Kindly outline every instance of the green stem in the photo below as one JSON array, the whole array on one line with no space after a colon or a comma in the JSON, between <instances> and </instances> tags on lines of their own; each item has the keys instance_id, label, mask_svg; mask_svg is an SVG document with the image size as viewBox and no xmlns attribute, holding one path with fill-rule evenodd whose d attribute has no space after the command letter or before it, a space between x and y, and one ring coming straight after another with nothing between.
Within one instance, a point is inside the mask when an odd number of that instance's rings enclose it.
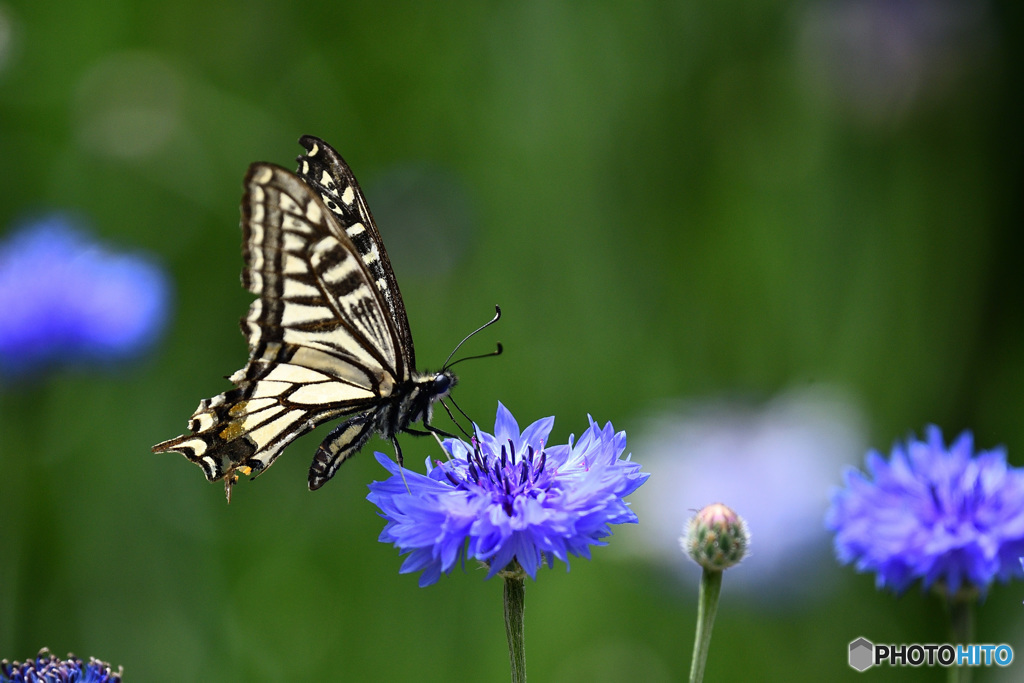
<instances>
[{"instance_id":1,"label":"green stem","mask_svg":"<svg viewBox=\"0 0 1024 683\"><path fill-rule=\"evenodd\" d=\"M513 562L514 567L512 571L507 570L500 573L504 581L504 614L510 659L512 683L525 683L526 679L525 662L525 640L524 635L525 575L517 563Z\"/></svg>"},{"instance_id":2,"label":"green stem","mask_svg":"<svg viewBox=\"0 0 1024 683\"><path fill-rule=\"evenodd\" d=\"M973 642L974 634L974 613L975 595L953 595L947 599L950 621L950 640L952 644L969 644ZM952 683L970 683L974 669L969 666L950 666L947 670L947 682Z\"/></svg>"},{"instance_id":3,"label":"green stem","mask_svg":"<svg viewBox=\"0 0 1024 683\"><path fill-rule=\"evenodd\" d=\"M703 569L699 592L697 625L695 637L693 657L691 664L690 683L700 683L703 679L706 662L711 639L712 630L717 610L722 580L722 572Z\"/></svg>"}]
</instances>

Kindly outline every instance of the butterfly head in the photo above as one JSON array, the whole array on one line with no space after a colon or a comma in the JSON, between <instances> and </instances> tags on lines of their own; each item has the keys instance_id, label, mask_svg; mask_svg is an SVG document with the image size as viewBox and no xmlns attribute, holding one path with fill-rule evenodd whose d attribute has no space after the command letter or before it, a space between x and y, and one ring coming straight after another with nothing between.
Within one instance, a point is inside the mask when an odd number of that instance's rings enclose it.
<instances>
[{"instance_id":1,"label":"butterfly head","mask_svg":"<svg viewBox=\"0 0 1024 683\"><path fill-rule=\"evenodd\" d=\"M436 373L423 373L413 378L412 385L408 390L396 394L399 402L399 421L390 430L388 425L382 425L381 433L388 437L399 431L407 430L408 423L423 421L429 424L432 414L433 404L448 395L457 382L455 374L447 367Z\"/></svg>"}]
</instances>

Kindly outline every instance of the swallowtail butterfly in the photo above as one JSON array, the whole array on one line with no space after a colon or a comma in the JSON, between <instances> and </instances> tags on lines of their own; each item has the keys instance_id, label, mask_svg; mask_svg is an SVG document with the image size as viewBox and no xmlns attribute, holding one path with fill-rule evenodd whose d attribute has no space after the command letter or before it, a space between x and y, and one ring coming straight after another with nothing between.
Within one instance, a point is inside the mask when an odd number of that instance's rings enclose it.
<instances>
[{"instance_id":1,"label":"swallowtail butterfly","mask_svg":"<svg viewBox=\"0 0 1024 683\"><path fill-rule=\"evenodd\" d=\"M270 163L252 163L245 177L241 209L244 253L243 286L258 296L240 324L248 339L250 356L247 365L229 378L237 387L200 403L189 423L190 433L155 445L153 452L178 451L200 466L210 481L224 479L228 501L237 473L257 475L267 468L290 442L327 420L345 418L320 444L308 472L308 488L319 489L375 432L393 441L401 463L396 434L440 432L430 425L433 402L445 396L457 381L448 367L437 373L418 373L415 368L414 347L403 302L387 253L364 197L349 166L335 150L318 138L304 135L299 141L305 148L296 174ZM413 422L421 422L427 432L410 428Z\"/></svg>"}]
</instances>

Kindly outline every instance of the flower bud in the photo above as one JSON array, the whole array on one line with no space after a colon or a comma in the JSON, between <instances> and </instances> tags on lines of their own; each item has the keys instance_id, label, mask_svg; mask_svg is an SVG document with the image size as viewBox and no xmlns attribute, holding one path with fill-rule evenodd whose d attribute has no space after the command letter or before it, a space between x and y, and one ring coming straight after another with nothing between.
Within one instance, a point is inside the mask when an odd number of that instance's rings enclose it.
<instances>
[{"instance_id":1,"label":"flower bud","mask_svg":"<svg viewBox=\"0 0 1024 683\"><path fill-rule=\"evenodd\" d=\"M704 508L689 520L685 534L680 539L680 544L693 560L707 570L719 572L740 562L747 552L749 546L750 538L745 521L730 508L720 503L714 503Z\"/></svg>"}]
</instances>

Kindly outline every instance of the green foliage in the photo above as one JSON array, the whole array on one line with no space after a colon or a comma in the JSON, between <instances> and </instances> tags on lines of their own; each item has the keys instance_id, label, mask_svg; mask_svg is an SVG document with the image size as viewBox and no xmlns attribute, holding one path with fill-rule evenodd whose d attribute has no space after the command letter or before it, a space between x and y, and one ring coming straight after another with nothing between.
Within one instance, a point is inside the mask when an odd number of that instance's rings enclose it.
<instances>
[{"instance_id":1,"label":"green foliage","mask_svg":"<svg viewBox=\"0 0 1024 683\"><path fill-rule=\"evenodd\" d=\"M1020 24L1004 26L1000 52L991 26L977 27L967 64L873 109L847 97L808 35L806 10L786 3L470 3L209 2L91 3L51 0L0 5L11 38L0 49L0 232L34 210L57 208L84 214L105 240L158 253L176 277L177 303L169 336L151 359L114 374L66 371L35 385L0 386L0 658L29 658L42 646L122 664L127 680L499 680L508 675L499 584L472 567L425 590L398 572L397 552L375 541L382 524L365 501L366 483L385 474L365 449L320 492L308 493L305 472L323 430L296 442L262 478L236 486L231 505L183 457L149 454L149 446L181 432L196 403L229 387L221 378L245 364L245 344L236 326L251 297L238 286L240 184L248 163L265 159L291 168L300 134L320 135L345 155L369 196L403 290L422 369L436 369L456 342L502 305L503 321L470 346L483 353L496 336L507 348L504 357L462 365L456 398L481 423L487 425L500 398L525 422L554 413L556 441L589 413L634 435L646 413L666 399L741 394L762 397L808 383L840 384L864 406L879 446L933 421L952 433L971 426L980 444L1004 443L1020 463L1024 328L1021 324L1019 75L1008 46L1020 44ZM527 670L539 680L680 680L688 669L695 597L615 545L592 562L574 561L572 573L548 572L526 587ZM782 614L731 599L727 575L708 667L708 680L819 680L847 675L845 644L868 629L879 641L936 642L945 637L930 604L912 594L896 602L836 565L840 586L822 601ZM430 207L429 235L457 257L432 269L400 246L419 226L387 223L386 215L416 216L417 201ZM997 588L978 614L981 642L1003 642L1021 596ZM400 201L381 191L394 172L409 167L441 169L447 184ZM404 439L406 464L439 455L432 439ZM927 671L879 670L876 679L925 678Z\"/></svg>"}]
</instances>

